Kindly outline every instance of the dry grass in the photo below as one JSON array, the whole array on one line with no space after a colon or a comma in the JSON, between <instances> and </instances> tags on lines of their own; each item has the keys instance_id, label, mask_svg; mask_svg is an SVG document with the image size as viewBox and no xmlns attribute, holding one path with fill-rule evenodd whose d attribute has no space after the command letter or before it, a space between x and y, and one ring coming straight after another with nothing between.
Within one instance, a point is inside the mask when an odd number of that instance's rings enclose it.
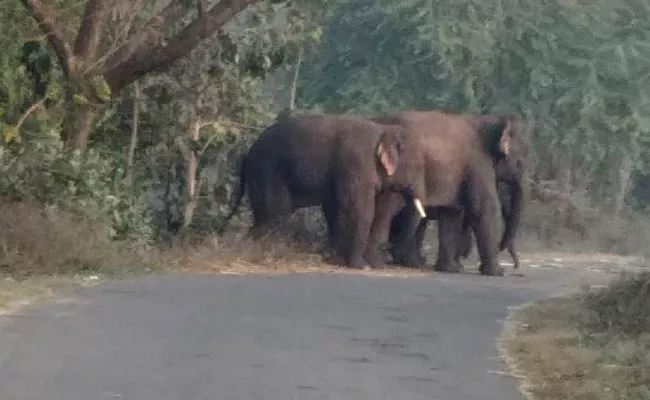
<instances>
[{"instance_id":1,"label":"dry grass","mask_svg":"<svg viewBox=\"0 0 650 400\"><path fill-rule=\"evenodd\" d=\"M111 241L108 225L100 219L87 215L77 214L25 202L17 203L0 200L0 310L10 310L22 304L46 297L53 293L69 289L104 278L112 278L132 275L150 270L162 264L163 259L158 251L150 251L139 245Z\"/></svg>"},{"instance_id":2,"label":"dry grass","mask_svg":"<svg viewBox=\"0 0 650 400\"><path fill-rule=\"evenodd\" d=\"M54 294L59 294L70 291L82 286L87 286L99 282L99 276L93 275L84 277L76 276L36 276L24 279L18 280L9 277L5 277L0 280L0 315L13 312L21 307L51 296Z\"/></svg>"},{"instance_id":3,"label":"dry grass","mask_svg":"<svg viewBox=\"0 0 650 400\"><path fill-rule=\"evenodd\" d=\"M580 399L614 400L650 398L650 306L650 273L623 280L604 290L582 294L569 298L550 299L527 306L513 313L508 319L505 330L500 342L501 348L513 374L522 380L522 390L529 399L544 400Z\"/></svg>"},{"instance_id":4,"label":"dry grass","mask_svg":"<svg viewBox=\"0 0 650 400\"><path fill-rule=\"evenodd\" d=\"M149 252L141 246L116 242L111 239L109 225L100 219L87 215L76 214L58 209L48 208L24 202L18 203L0 202L0 274L19 279L40 275L97 273L110 274L119 274L141 270L145 264L150 267L156 264L155 252Z\"/></svg>"},{"instance_id":5,"label":"dry grass","mask_svg":"<svg viewBox=\"0 0 650 400\"><path fill-rule=\"evenodd\" d=\"M279 235L256 241L243 238L239 235L232 234L219 237L211 237L192 245L178 245L175 250L180 271L199 273L234 274L280 274L303 273L383 275L390 276L421 276L428 273L424 270L409 268L386 268L379 270L366 270L352 269L331 263L327 259L323 241L303 232L299 232L289 236Z\"/></svg>"}]
</instances>

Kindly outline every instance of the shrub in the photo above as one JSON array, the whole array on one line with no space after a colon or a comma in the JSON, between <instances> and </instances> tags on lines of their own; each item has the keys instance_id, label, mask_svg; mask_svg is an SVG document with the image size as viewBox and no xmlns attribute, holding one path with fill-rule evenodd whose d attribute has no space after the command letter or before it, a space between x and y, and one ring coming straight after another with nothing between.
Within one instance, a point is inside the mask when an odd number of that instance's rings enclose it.
<instances>
[{"instance_id":1,"label":"shrub","mask_svg":"<svg viewBox=\"0 0 650 400\"><path fill-rule=\"evenodd\" d=\"M31 201L12 202L0 198L0 272L19 277L25 277L37 274L46 274L95 272L112 273L129 271L149 264L149 258L153 253L145 252L143 247L113 239L113 230L108 219L87 214L70 212L53 205L44 206Z\"/></svg>"},{"instance_id":2,"label":"shrub","mask_svg":"<svg viewBox=\"0 0 650 400\"><path fill-rule=\"evenodd\" d=\"M587 294L584 299L585 310L587 311L584 324L588 331L605 332L610 334L630 336L639 336L643 334L650 334L650 271L641 274L625 278L613 284L605 290L599 292Z\"/></svg>"},{"instance_id":3,"label":"shrub","mask_svg":"<svg viewBox=\"0 0 650 400\"><path fill-rule=\"evenodd\" d=\"M90 149L83 155L77 153L65 154L59 139L50 141L34 141L18 148L0 147L0 196L13 201L33 200L41 204L74 212L81 211L87 215L93 214L107 216L109 221L110 238L149 241L153 235L150 215L144 191L133 191L122 181L122 170L119 160L104 156L97 149Z\"/></svg>"}]
</instances>

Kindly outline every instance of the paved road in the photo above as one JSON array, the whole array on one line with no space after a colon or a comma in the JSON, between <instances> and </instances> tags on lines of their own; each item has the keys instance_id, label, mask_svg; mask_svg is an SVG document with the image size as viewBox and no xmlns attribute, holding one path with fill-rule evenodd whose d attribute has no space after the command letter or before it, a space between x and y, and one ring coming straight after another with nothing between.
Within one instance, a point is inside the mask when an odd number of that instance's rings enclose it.
<instances>
[{"instance_id":1,"label":"paved road","mask_svg":"<svg viewBox=\"0 0 650 400\"><path fill-rule=\"evenodd\" d=\"M377 399L506 400L521 399L514 380L494 372L503 370L494 345L509 307L544 295L544 291L517 284L517 277L496 278L439 274L417 279L337 275L239 276L176 276L148 277L137 281L105 284L84 290L76 296L29 308L0 321L0 399L5 400L242 400Z\"/></svg>"}]
</instances>

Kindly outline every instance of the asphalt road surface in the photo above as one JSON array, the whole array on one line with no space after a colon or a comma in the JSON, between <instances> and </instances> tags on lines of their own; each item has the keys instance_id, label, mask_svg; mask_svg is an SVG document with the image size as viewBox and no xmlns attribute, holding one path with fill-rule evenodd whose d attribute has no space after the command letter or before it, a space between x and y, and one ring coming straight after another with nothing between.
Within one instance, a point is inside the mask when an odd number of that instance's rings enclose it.
<instances>
[{"instance_id":1,"label":"asphalt road surface","mask_svg":"<svg viewBox=\"0 0 650 400\"><path fill-rule=\"evenodd\" d=\"M428 277L402 278L335 275L239 276L157 276L128 282L108 283L85 289L75 295L28 308L0 320L0 400L228 400L359 399L522 400L515 380L500 373L505 368L498 358L495 342L509 307L547 295L547 291L517 284L517 277L502 278L436 274Z\"/></svg>"}]
</instances>

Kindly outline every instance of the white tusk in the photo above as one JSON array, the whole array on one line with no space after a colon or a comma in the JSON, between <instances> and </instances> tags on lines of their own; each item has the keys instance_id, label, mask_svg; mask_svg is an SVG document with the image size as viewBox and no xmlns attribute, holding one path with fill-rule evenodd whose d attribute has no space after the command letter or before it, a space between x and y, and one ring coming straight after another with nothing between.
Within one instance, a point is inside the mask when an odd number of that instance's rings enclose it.
<instances>
[{"instance_id":1,"label":"white tusk","mask_svg":"<svg viewBox=\"0 0 650 400\"><path fill-rule=\"evenodd\" d=\"M426 218L427 216L423 206L421 202L417 197L415 200L414 198L414 203L415 207L422 218Z\"/></svg>"}]
</instances>

